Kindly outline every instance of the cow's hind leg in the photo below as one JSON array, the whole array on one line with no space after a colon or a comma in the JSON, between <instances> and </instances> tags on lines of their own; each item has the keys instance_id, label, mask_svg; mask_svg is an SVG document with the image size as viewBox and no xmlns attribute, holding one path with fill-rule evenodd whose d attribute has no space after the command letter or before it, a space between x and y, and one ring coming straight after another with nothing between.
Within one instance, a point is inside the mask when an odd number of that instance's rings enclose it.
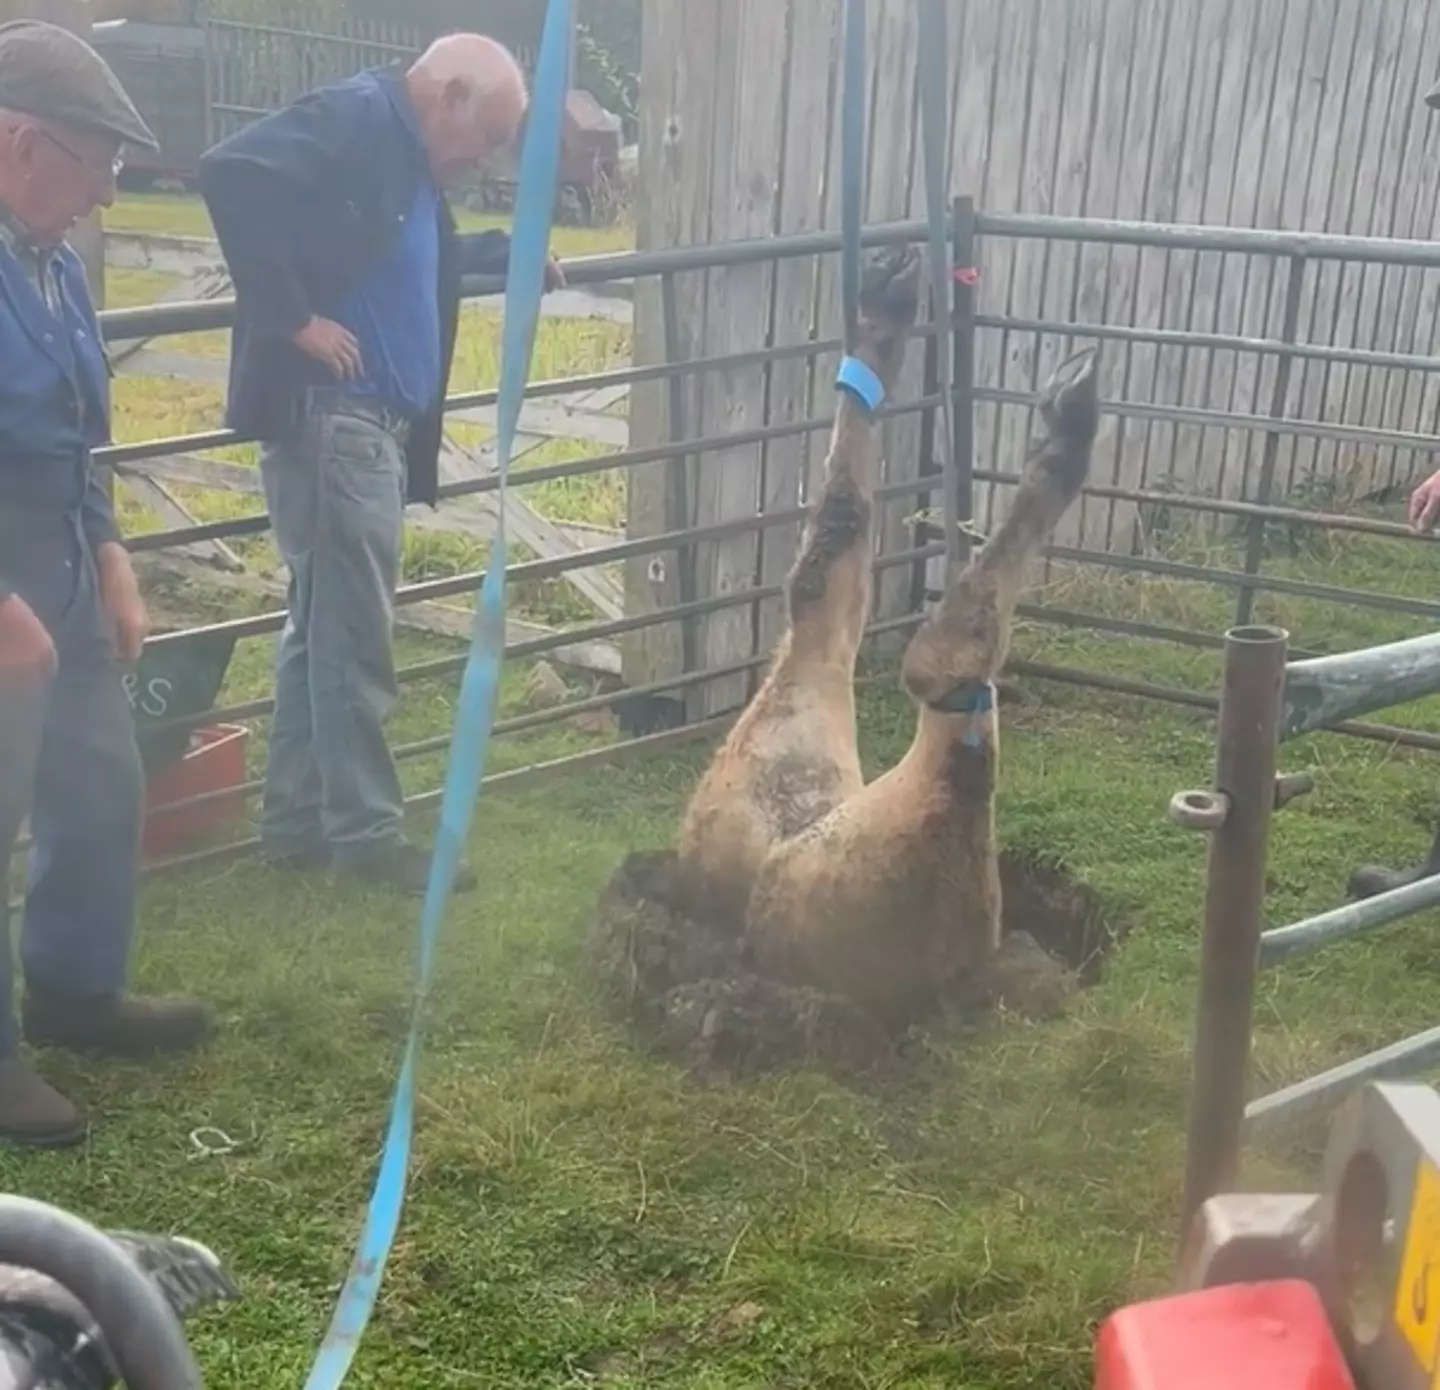
<instances>
[{"instance_id":1,"label":"cow's hind leg","mask_svg":"<svg viewBox=\"0 0 1440 1390\"><path fill-rule=\"evenodd\" d=\"M862 785L854 729L853 671L869 608L872 497L877 473L879 425L862 403L840 390L823 491L807 523L800 556L787 582L788 627L768 676L715 759L692 800L682 828L681 855L692 867L697 892L740 912L758 866L770 848L821 817ZM921 262L913 248L885 249L867 260L863 273L858 340L851 354L877 376L888 395L893 388L917 312Z\"/></svg>"},{"instance_id":2,"label":"cow's hind leg","mask_svg":"<svg viewBox=\"0 0 1440 1390\"><path fill-rule=\"evenodd\" d=\"M1079 493L1087 475L1099 417L1095 350L1085 350L1066 360L1052 377L1037 402L1043 426L1029 453L1011 508L996 532L948 589L941 603L913 637L902 665L904 684L923 710L966 716L971 701L968 690L996 679L1008 650L1014 614L1028 565Z\"/></svg>"}]
</instances>

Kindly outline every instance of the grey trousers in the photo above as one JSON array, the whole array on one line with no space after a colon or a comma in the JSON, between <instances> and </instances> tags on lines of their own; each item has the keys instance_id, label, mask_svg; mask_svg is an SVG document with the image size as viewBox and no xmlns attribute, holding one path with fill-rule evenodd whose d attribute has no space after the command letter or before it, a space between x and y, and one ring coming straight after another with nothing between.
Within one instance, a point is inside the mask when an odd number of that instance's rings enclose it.
<instances>
[{"instance_id":1,"label":"grey trousers","mask_svg":"<svg viewBox=\"0 0 1440 1390\"><path fill-rule=\"evenodd\" d=\"M266 446L260 459L264 486L278 546L289 570L288 619L278 645L274 716L269 743L261 832L268 853L278 855L327 850L339 860L398 837L403 813L402 789L384 731L398 696L392 649L394 594L400 574L405 478L404 454L397 435L380 423L343 411L322 410L311 413L292 439Z\"/></svg>"}]
</instances>

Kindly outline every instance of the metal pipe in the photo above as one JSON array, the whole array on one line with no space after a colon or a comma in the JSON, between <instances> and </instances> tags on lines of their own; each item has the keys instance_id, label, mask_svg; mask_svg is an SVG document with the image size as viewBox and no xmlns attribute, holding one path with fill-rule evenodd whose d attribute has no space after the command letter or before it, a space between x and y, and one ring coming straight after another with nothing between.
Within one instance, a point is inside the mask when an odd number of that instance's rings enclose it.
<instances>
[{"instance_id":1,"label":"metal pipe","mask_svg":"<svg viewBox=\"0 0 1440 1390\"><path fill-rule=\"evenodd\" d=\"M972 547L968 524L974 517L974 426L975 380L974 335L976 316L976 296L973 277L976 270L976 211L972 197L960 197L952 203L952 262L955 268L952 313L954 340L952 346L954 437L952 451L952 468L945 482L945 524L954 534L946 537L951 581L970 559Z\"/></svg>"},{"instance_id":2,"label":"metal pipe","mask_svg":"<svg viewBox=\"0 0 1440 1390\"><path fill-rule=\"evenodd\" d=\"M1188 1131L1182 1229L1186 1232L1204 1200L1230 1187L1238 1173L1241 1127L1250 1054L1254 982L1263 911L1269 829L1274 803L1277 744L1288 634L1273 627L1236 627L1227 632L1216 745L1215 789L1228 799L1229 809L1222 826L1211 832Z\"/></svg>"},{"instance_id":3,"label":"metal pipe","mask_svg":"<svg viewBox=\"0 0 1440 1390\"><path fill-rule=\"evenodd\" d=\"M567 463L528 468L511 479L511 486L532 486L540 482L578 478L651 463L671 461L676 447L668 443L597 456ZM132 552L152 551L230 535L253 534L268 530L268 514L260 513L232 522L208 523L145 534L126 542ZM691 455L780 439L831 429L833 416L730 433L686 442L684 447ZM437 492L440 501L498 491L498 475L492 475L441 485ZM896 418L933 408L940 397L931 396L877 409L876 419ZM141 458L169 452L189 452L182 440L159 441L145 446L124 446L146 449ZM103 462L101 450L96 453L97 462ZM233 526L233 531L216 530Z\"/></svg>"},{"instance_id":4,"label":"metal pipe","mask_svg":"<svg viewBox=\"0 0 1440 1390\"><path fill-rule=\"evenodd\" d=\"M508 661L538 656L582 642L597 641L634 632L649 627L783 596L784 582L733 593L576 629L568 629L507 645L505 655ZM157 721L148 727L155 732L189 730L215 723L244 721L259 718L273 711L273 697ZM468 657L459 655L422 662L397 670L396 678L399 685L461 673ZM872 563L872 572L879 573L895 567L924 562L943 553L943 544L936 543L881 555ZM191 632L166 635L178 639L190 636Z\"/></svg>"},{"instance_id":5,"label":"metal pipe","mask_svg":"<svg viewBox=\"0 0 1440 1390\"><path fill-rule=\"evenodd\" d=\"M1433 357L1300 342L1288 343L1283 340L1184 330L1104 324L1078 320L1052 320L1015 316L988 314L975 316L975 327L988 330L1048 334L1069 339L1092 339L1113 340L1133 345L1148 345L1281 356L1307 360L1425 372L1440 370L1440 363Z\"/></svg>"},{"instance_id":6,"label":"metal pipe","mask_svg":"<svg viewBox=\"0 0 1440 1390\"><path fill-rule=\"evenodd\" d=\"M684 446L688 431L684 382L678 373L668 377L667 412L668 435L675 452L667 467L667 502L670 510L666 523L671 531L687 529L694 524L695 516L691 501L691 479L696 467ZM662 323L665 356L668 364L680 363L683 359L675 276L668 274L661 278ZM678 588L681 606L691 604L697 600L697 548L691 543L677 550ZM693 618L683 621L681 630L682 670L689 672L698 668L699 625Z\"/></svg>"},{"instance_id":7,"label":"metal pipe","mask_svg":"<svg viewBox=\"0 0 1440 1390\"><path fill-rule=\"evenodd\" d=\"M1440 446L1440 436L1424 433L1375 429L1291 418L1273 419L1269 416L1177 406L1106 400L1101 405L1101 414L1151 421L1191 424L1207 428L1242 430L1249 432L1277 431L1283 435L1394 447L1433 450ZM1029 409L1034 403L1031 393L987 387L976 389L977 400Z\"/></svg>"},{"instance_id":8,"label":"metal pipe","mask_svg":"<svg viewBox=\"0 0 1440 1390\"><path fill-rule=\"evenodd\" d=\"M1175 225L1034 215L976 213L975 224L978 235L1069 242L1285 256L1431 268L1440 267L1440 247L1429 241L1270 232L1235 228ZM578 286L839 252L839 232L815 232L571 259L564 264L568 284ZM233 299L107 311L100 315L103 335L111 342L230 327L233 320ZM864 246L923 243L929 231L924 220L907 220L872 226L861 232ZM462 283L466 297L496 296L504 291L503 276L471 276Z\"/></svg>"},{"instance_id":9,"label":"metal pipe","mask_svg":"<svg viewBox=\"0 0 1440 1390\"><path fill-rule=\"evenodd\" d=\"M1335 909L1261 934L1259 968L1268 969L1290 957L1310 952L1325 945L1373 930L1440 905L1440 875L1420 880L1367 899L1347 903Z\"/></svg>"},{"instance_id":10,"label":"metal pipe","mask_svg":"<svg viewBox=\"0 0 1440 1390\"><path fill-rule=\"evenodd\" d=\"M1440 542L1440 534L1429 532L1419 533L1405 523L1319 512L1288 507L1103 484L1088 483L1081 488L1084 496L1197 511L1209 514L1263 519L1281 525L1347 531L1428 545ZM990 470L975 470L975 480L1009 486L1018 485L1021 475Z\"/></svg>"},{"instance_id":11,"label":"metal pipe","mask_svg":"<svg viewBox=\"0 0 1440 1390\"><path fill-rule=\"evenodd\" d=\"M681 272L732 267L829 253L840 250L840 233L818 232L671 248L655 251L618 253L571 259L563 263L568 286L577 287ZM227 328L234 323L234 298L230 297L110 311L100 315L100 326L107 343ZM923 242L928 235L928 224L920 219L873 225L862 230L862 245L869 247ZM466 276L461 283L464 298L499 296L506 289L503 275Z\"/></svg>"},{"instance_id":12,"label":"metal pipe","mask_svg":"<svg viewBox=\"0 0 1440 1390\"><path fill-rule=\"evenodd\" d=\"M1213 713L1219 706L1214 696L1101 673L1015 658L1005 664L1006 675L1020 675ZM1440 735L1390 726L1346 721L1332 726L1327 732L1440 753ZM662 610L657 613L519 643L506 651L509 657L535 654L588 637L600 637L607 628L627 629L675 619L677 610ZM1141 636L1158 636L1164 640L1188 640L1188 645L1218 647L1225 639L1172 629L1138 630L1147 626L1093 616L1065 614L1054 620ZM274 709L272 698L164 721L156 729L196 728L213 722L236 722L260 717ZM466 660L461 656L420 663L396 673L401 683L460 673ZM522 716L529 727L563 720L631 693L623 690L609 696L576 702L544 712L545 717ZM237 794L258 791L262 783L256 781L189 797L151 809L168 812ZM776 596L783 591L779 584L700 602L695 608L709 611ZM873 567L876 571L943 555L943 544L938 543L881 557ZM916 613L869 625L866 637L917 627L925 615ZM402 745L396 756L410 756L439 749L422 740L420 744ZM1051 621L1042 607L1021 605L1032 616ZM764 659L754 657L740 666L744 670ZM16 854L28 849L28 838L16 845ZM722 672L698 673L701 681ZM617 746L628 748L638 740Z\"/></svg>"},{"instance_id":13,"label":"metal pipe","mask_svg":"<svg viewBox=\"0 0 1440 1390\"><path fill-rule=\"evenodd\" d=\"M1281 738L1290 739L1347 718L1401 705L1440 692L1440 635L1434 634L1292 664L1287 672Z\"/></svg>"},{"instance_id":14,"label":"metal pipe","mask_svg":"<svg viewBox=\"0 0 1440 1390\"><path fill-rule=\"evenodd\" d=\"M1145 557L1085 550L1051 544L1042 549L1046 556L1092 567L1107 568L1193 580L1219 586L1246 586L1267 591L1373 609L1379 611L1433 619L1440 618L1440 603L1373 592L1285 579L1277 576L1247 575L1242 572Z\"/></svg>"},{"instance_id":15,"label":"metal pipe","mask_svg":"<svg viewBox=\"0 0 1440 1390\"><path fill-rule=\"evenodd\" d=\"M1262 506L1270 504L1281 436L1280 425L1287 405L1294 358L1284 354L1278 361L1272 388L1269 416L1275 427L1265 433L1261 467L1255 500ZM1302 254L1290 257L1281 337L1287 342L1293 342L1297 336L1300 307L1307 263ZM1262 563L1265 531L1265 521L1256 518L1249 523L1244 566L1246 574L1258 574ZM1251 622L1256 590L1242 587L1237 596L1235 621L1240 627Z\"/></svg>"},{"instance_id":16,"label":"metal pipe","mask_svg":"<svg viewBox=\"0 0 1440 1390\"><path fill-rule=\"evenodd\" d=\"M766 652L716 667L686 672L642 685L626 687L497 721L492 732L497 738L565 722L581 714L609 708L619 701L668 693L729 676L751 673L770 663L773 654ZM210 710L153 724L154 731L187 728L244 718L257 718L273 711L274 697L226 710ZM195 794L148 807L149 813L171 813L229 797L253 795L263 789L263 779L252 779L236 785ZM397 684L461 673L469 658L461 656L417 664L397 672ZM929 546L880 557L871 567L875 574L943 555L943 544L933 543ZM399 745L392 750L397 762L446 750L452 738L448 733ZM779 584L703 602L709 611L747 604L783 593L784 586ZM918 625L923 613L870 624L862 635L868 640L907 624ZM673 611L628 622L631 627L674 619ZM507 659L521 654L521 649L537 643L523 643L507 649ZM15 855L29 848L28 837L15 845ZM565 634L567 641L577 640L576 634ZM605 626L626 626L623 621ZM553 638L537 639L552 644Z\"/></svg>"},{"instance_id":17,"label":"metal pipe","mask_svg":"<svg viewBox=\"0 0 1440 1390\"><path fill-rule=\"evenodd\" d=\"M981 235L1176 250L1227 252L1276 257L1302 256L1311 260L1339 260L1372 264L1440 268L1440 245L1427 241L1349 236L1324 233L1292 233L1187 224L1166 224L1030 214L977 214L977 229Z\"/></svg>"},{"instance_id":18,"label":"metal pipe","mask_svg":"<svg viewBox=\"0 0 1440 1390\"><path fill-rule=\"evenodd\" d=\"M1305 1115L1330 1113L1347 1093L1367 1081L1409 1077L1428 1070L1440 1059L1440 1026L1348 1062L1252 1102L1245 1108L1245 1129L1260 1129L1281 1120L1293 1120Z\"/></svg>"}]
</instances>

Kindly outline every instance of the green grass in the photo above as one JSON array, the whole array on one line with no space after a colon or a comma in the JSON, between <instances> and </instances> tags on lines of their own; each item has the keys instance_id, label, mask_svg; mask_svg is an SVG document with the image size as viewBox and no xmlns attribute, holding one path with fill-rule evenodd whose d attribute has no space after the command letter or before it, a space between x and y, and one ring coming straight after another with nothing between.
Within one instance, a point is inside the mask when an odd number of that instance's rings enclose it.
<instances>
[{"instance_id":1,"label":"green grass","mask_svg":"<svg viewBox=\"0 0 1440 1390\"><path fill-rule=\"evenodd\" d=\"M404 1227L352 1383L372 1387L986 1387L1086 1387L1093 1323L1122 1300L1163 1287L1173 1251L1204 860L1204 842L1165 823L1171 793L1209 783L1213 735L1206 719L1160 706L1030 680L1032 702L1008 712L1000 816L1004 841L1058 854L1095 889L1127 936L1102 982L1056 1024L999 1020L967 1041L944 1041L915 1083L873 1095L802 1072L743 1084L701 1084L641 1054L600 1003L581 954L594 894L627 851L667 842L704 754L654 758L481 801L471 849L484 887L451 910L422 1076L415 1166ZM226 1034L202 1059L147 1069L47 1060L47 1071L98 1111L93 1144L79 1156L0 1156L4 1182L103 1222L183 1231L214 1244L240 1273L248 1301L194 1326L210 1385L295 1385L323 1328L363 1217L402 1035L417 909L381 896L296 881L241 862L150 882L137 974L147 987L198 989L221 1006ZM1319 788L1276 820L1268 907L1276 924L1337 903L1348 867L1364 857L1406 862L1423 850L1440 801L1428 759L1327 735L1286 747L1282 766L1315 770ZM1435 1022L1436 923L1428 917L1291 964L1261 979L1256 1008L1256 1088L1263 1091ZM1019 654L1197 689L1214 688L1212 655L1024 626ZM1437 551L1365 539L1283 562L1313 578L1433 594L1440 580ZM1182 586L1065 580L1046 599L1222 628L1226 609ZM1416 621L1363 618L1291 601L1261 609L1306 642L1376 640L1422 630ZM864 755L871 770L889 764L906 745L913 717L885 678L861 699ZM1262 1187L1314 1182L1320 1129L1304 1127L1251 1152L1247 1178ZM455 683L436 680L407 692L397 741L449 727ZM569 729L499 742L496 768L594 746L597 736ZM225 700L268 689L268 644L243 643ZM234 1156L191 1162L186 1137L198 1125L217 1125L241 1143ZM1440 730L1440 700L1407 709L1406 722ZM411 787L436 784L435 758L406 764ZM504 700L515 709L523 672L511 673ZM437 650L406 638L402 661Z\"/></svg>"},{"instance_id":2,"label":"green grass","mask_svg":"<svg viewBox=\"0 0 1440 1390\"><path fill-rule=\"evenodd\" d=\"M198 196L155 193L125 193L105 215L105 225L113 230L195 238L213 238L213 228L203 202ZM611 227L593 228L555 227L552 243L555 253L563 259L634 250L634 229L626 223ZM461 232L474 232L509 226L508 219L456 208L456 220Z\"/></svg>"},{"instance_id":3,"label":"green grass","mask_svg":"<svg viewBox=\"0 0 1440 1390\"><path fill-rule=\"evenodd\" d=\"M1164 1288L1174 1247L1206 847L1164 820L1173 791L1210 783L1214 729L1193 712L1027 679L1028 703L1007 711L999 825L1005 842L1058 855L1097 892L1125 936L1102 981L1055 1024L1000 1019L967 1040L942 1040L914 1082L876 1095L800 1072L745 1084L701 1083L645 1056L602 1006L582 952L595 894L626 852L668 842L706 751L637 761L482 800L470 848L483 888L451 909L430 1023L409 1205L377 1314L350 1383L363 1387L659 1387L663 1390L1088 1387L1094 1323L1122 1301ZM364 1215L401 1042L418 909L383 896L280 877L245 861L148 882L136 978L148 988L203 991L222 1008L225 1036L203 1058L146 1069L46 1059L46 1071L97 1112L96 1136L81 1155L0 1156L0 1181L104 1223L185 1231L220 1250L246 1285L246 1303L193 1326L208 1382L218 1388L297 1384L322 1333ZM1427 847L1440 807L1432 761L1375 744L1322 735L1282 749L1282 769L1314 771L1318 789L1280 814L1272 836L1268 912L1276 925L1336 904L1357 861L1411 862ZM1435 1023L1436 921L1428 916L1266 974L1256 996L1254 1088L1261 1093ZM1056 570L1032 597L1054 605L1219 633L1231 619L1230 594L1156 579ZM1216 688L1216 654L1029 623L1016 632L1016 655L1192 690ZM1352 537L1266 556L1271 573L1419 597L1440 592L1440 548ZM1256 618L1285 624L1297 646L1335 650L1426 632L1425 622L1291 598L1261 599ZM202 427L216 418L218 392L122 380L116 410L123 438ZM1323 1125L1287 1129L1247 1154L1246 1182L1265 1188L1314 1184ZM862 751L871 771L892 763L909 741L913 715L886 674L861 696ZM543 326L537 376L593 369L624 358L624 341L589 325L583 339ZM498 741L490 766L500 771L602 745L611 736L567 725ZM409 685L393 734L399 744L447 731L454 716L454 680ZM413 537L406 565L413 577L474 566L484 555L449 538ZM241 643L222 702L269 693L269 641ZM624 494L587 485L545 494L547 507L585 519L622 515ZM1239 565L1234 538L1179 529L1163 537L1170 558ZM493 325L474 321L462 368L467 386L493 381ZM217 1125L241 1143L233 1156L192 1162L187 1135ZM156 596L194 620L238 611L194 591ZM1440 732L1440 698L1393 712L1393 722ZM411 791L436 786L443 760L433 755L402 764ZM404 635L402 665L459 649ZM574 616L552 588L523 595L529 611ZM524 669L506 673L504 713L521 708ZM237 502L189 497L203 516Z\"/></svg>"}]
</instances>

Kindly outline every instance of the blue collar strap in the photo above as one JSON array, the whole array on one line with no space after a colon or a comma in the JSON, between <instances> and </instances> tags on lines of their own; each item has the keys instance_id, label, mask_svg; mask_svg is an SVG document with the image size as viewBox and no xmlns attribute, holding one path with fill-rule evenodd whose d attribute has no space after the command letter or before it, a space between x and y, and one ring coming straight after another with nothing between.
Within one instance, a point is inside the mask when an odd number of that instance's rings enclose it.
<instances>
[{"instance_id":1,"label":"blue collar strap","mask_svg":"<svg viewBox=\"0 0 1440 1390\"><path fill-rule=\"evenodd\" d=\"M981 714L990 712L994 707L994 688L990 682L966 682L956 687L945 695L930 703L930 707L939 713L950 714Z\"/></svg>"},{"instance_id":2,"label":"blue collar strap","mask_svg":"<svg viewBox=\"0 0 1440 1390\"><path fill-rule=\"evenodd\" d=\"M836 388L849 392L872 416L885 401L885 389L878 375L865 363L857 358L846 355L841 360L836 378Z\"/></svg>"}]
</instances>

